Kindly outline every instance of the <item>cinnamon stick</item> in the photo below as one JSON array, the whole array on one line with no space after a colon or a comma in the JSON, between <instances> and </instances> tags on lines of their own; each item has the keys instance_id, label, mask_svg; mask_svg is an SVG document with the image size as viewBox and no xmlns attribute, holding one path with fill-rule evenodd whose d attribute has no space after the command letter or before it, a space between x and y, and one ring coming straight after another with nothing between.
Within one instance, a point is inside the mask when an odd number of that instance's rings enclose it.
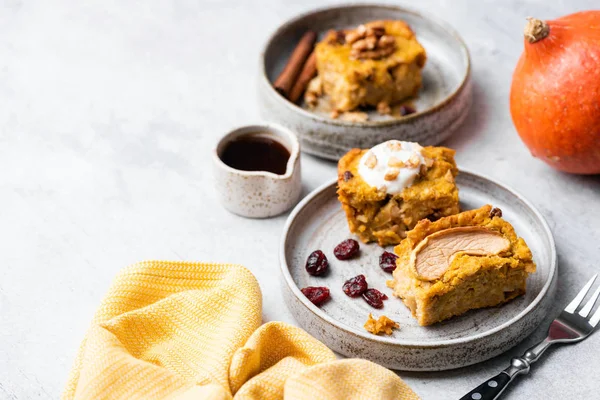
<instances>
[{"instance_id":1,"label":"cinnamon stick","mask_svg":"<svg viewBox=\"0 0 600 400\"><path fill-rule=\"evenodd\" d=\"M302 37L290 57L286 65L274 84L275 89L281 94L287 98L305 62L312 50L317 37L316 33L312 31L307 31Z\"/></svg>"},{"instance_id":2,"label":"cinnamon stick","mask_svg":"<svg viewBox=\"0 0 600 400\"><path fill-rule=\"evenodd\" d=\"M309 83L317 74L316 63L316 58L314 50L305 62L303 67L297 79L290 92L289 96L289 100L294 103L298 103L297 102L305 91Z\"/></svg>"}]
</instances>

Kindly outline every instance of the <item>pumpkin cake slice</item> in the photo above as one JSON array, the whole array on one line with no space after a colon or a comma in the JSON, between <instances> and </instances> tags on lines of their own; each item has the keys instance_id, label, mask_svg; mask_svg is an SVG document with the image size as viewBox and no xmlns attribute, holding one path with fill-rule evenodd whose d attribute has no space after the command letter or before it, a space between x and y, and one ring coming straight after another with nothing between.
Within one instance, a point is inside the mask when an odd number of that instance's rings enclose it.
<instances>
[{"instance_id":1,"label":"pumpkin cake slice","mask_svg":"<svg viewBox=\"0 0 600 400\"><path fill-rule=\"evenodd\" d=\"M524 240L518 237L510 223L501 218L502 214L499 209L487 205L481 208L442 218L434 222L427 220L420 221L401 243L393 249L398 256L396 269L393 273L393 279L387 282L394 294L406 304L420 325L426 326L464 313L468 310L499 305L525 293L527 276L536 269L531 252Z\"/></svg>"},{"instance_id":2,"label":"pumpkin cake slice","mask_svg":"<svg viewBox=\"0 0 600 400\"><path fill-rule=\"evenodd\" d=\"M380 111L417 94L422 84L422 76L421 71L426 61L426 52L417 40L413 31L405 22L397 20L385 20L366 23L352 30L328 32L322 41L316 45L315 50L318 77L304 97L309 104L314 102L313 98L321 92L329 97L332 109L342 112L354 110L362 106L378 107Z\"/></svg>"},{"instance_id":3,"label":"pumpkin cake slice","mask_svg":"<svg viewBox=\"0 0 600 400\"><path fill-rule=\"evenodd\" d=\"M459 213L458 189L455 182L455 177L458 172L454 159L454 151L444 147L421 147L418 143L389 140L370 149L353 149L341 158L338 164L338 198L345 212L351 232L356 233L363 242L377 241L380 246L398 244L406 236L405 232L415 226L420 219L427 218L433 219Z\"/></svg>"}]
</instances>

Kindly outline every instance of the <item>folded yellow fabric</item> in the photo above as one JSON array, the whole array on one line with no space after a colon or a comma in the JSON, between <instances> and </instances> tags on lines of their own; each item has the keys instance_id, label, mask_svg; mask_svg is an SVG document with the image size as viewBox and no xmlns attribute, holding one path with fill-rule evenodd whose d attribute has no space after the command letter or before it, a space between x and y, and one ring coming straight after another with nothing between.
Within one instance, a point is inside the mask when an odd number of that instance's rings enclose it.
<instances>
[{"instance_id":1,"label":"folded yellow fabric","mask_svg":"<svg viewBox=\"0 0 600 400\"><path fill-rule=\"evenodd\" d=\"M370 361L354 359L337 360L331 350L299 328L280 322L271 322L261 326L261 293L257 281L247 269L237 265L202 263L152 261L139 263L124 269L117 277L96 314L75 361L63 399L174 399L178 400L275 399L418 399L417 395L394 373Z\"/></svg>"}]
</instances>

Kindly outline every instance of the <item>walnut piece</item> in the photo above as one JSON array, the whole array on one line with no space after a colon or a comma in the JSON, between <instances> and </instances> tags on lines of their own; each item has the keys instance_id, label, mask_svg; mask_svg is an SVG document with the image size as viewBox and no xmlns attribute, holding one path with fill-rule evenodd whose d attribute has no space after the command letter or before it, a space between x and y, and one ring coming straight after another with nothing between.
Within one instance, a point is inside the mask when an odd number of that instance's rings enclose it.
<instances>
[{"instance_id":1,"label":"walnut piece","mask_svg":"<svg viewBox=\"0 0 600 400\"><path fill-rule=\"evenodd\" d=\"M401 142L397 141L390 141L387 143L387 147L391 149L390 150L394 151L398 151L402 150L402 146Z\"/></svg>"},{"instance_id":2,"label":"walnut piece","mask_svg":"<svg viewBox=\"0 0 600 400\"><path fill-rule=\"evenodd\" d=\"M345 34L345 41L352 46L350 55L351 59L379 59L388 56L394 52L396 45L396 41L394 37L385 34L385 26L380 23L376 24L371 24L367 26L361 25L356 29Z\"/></svg>"},{"instance_id":3,"label":"walnut piece","mask_svg":"<svg viewBox=\"0 0 600 400\"><path fill-rule=\"evenodd\" d=\"M378 162L377 158L374 153L370 152L369 153L365 161L365 165L369 168L371 169L375 168Z\"/></svg>"},{"instance_id":4,"label":"walnut piece","mask_svg":"<svg viewBox=\"0 0 600 400\"><path fill-rule=\"evenodd\" d=\"M390 181L395 180L398 176L400 172L401 171L397 168L390 168L386 173L384 176L384 178L386 181Z\"/></svg>"},{"instance_id":5,"label":"walnut piece","mask_svg":"<svg viewBox=\"0 0 600 400\"><path fill-rule=\"evenodd\" d=\"M393 329L398 329L400 328L399 324L395 322L386 316L382 314L377 320L373 318L371 312L367 321L365 322L364 327L367 331L376 335L383 332L388 335L392 335Z\"/></svg>"},{"instance_id":6,"label":"walnut piece","mask_svg":"<svg viewBox=\"0 0 600 400\"><path fill-rule=\"evenodd\" d=\"M416 154L412 154L405 164L410 168L415 168L420 164L420 160L418 156Z\"/></svg>"},{"instance_id":7,"label":"walnut piece","mask_svg":"<svg viewBox=\"0 0 600 400\"><path fill-rule=\"evenodd\" d=\"M378 43L377 43L380 48L388 47L396 45L395 44L395 40L392 36L384 35L378 39Z\"/></svg>"},{"instance_id":8,"label":"walnut piece","mask_svg":"<svg viewBox=\"0 0 600 400\"><path fill-rule=\"evenodd\" d=\"M364 38L366 34L366 29L364 25L360 25L356 30L349 31L345 36L345 40L347 43L352 44L359 40Z\"/></svg>"},{"instance_id":9,"label":"walnut piece","mask_svg":"<svg viewBox=\"0 0 600 400\"><path fill-rule=\"evenodd\" d=\"M385 27L383 23L382 22L378 22L376 23L372 23L368 26L366 28L366 35L369 36L382 37L385 33Z\"/></svg>"},{"instance_id":10,"label":"walnut piece","mask_svg":"<svg viewBox=\"0 0 600 400\"><path fill-rule=\"evenodd\" d=\"M405 163L401 160L393 156L389 158L388 162L388 166L392 167L401 168L405 166Z\"/></svg>"},{"instance_id":11,"label":"walnut piece","mask_svg":"<svg viewBox=\"0 0 600 400\"><path fill-rule=\"evenodd\" d=\"M346 34L344 30L330 30L326 35L329 39L328 38L328 43L332 45L341 45L345 44L346 40L345 39Z\"/></svg>"},{"instance_id":12,"label":"walnut piece","mask_svg":"<svg viewBox=\"0 0 600 400\"><path fill-rule=\"evenodd\" d=\"M476 256L495 255L499 254L510 249L510 241L499 232L482 227L474 226L470 227L455 227L436 232L423 239L413 250L410 257L409 267L420 280L431 281L438 279L446 272L456 255L463 254Z\"/></svg>"},{"instance_id":13,"label":"walnut piece","mask_svg":"<svg viewBox=\"0 0 600 400\"><path fill-rule=\"evenodd\" d=\"M374 37L366 37L366 38L358 40L352 45L352 49L360 51L371 50L375 49L377 45L377 39Z\"/></svg>"}]
</instances>

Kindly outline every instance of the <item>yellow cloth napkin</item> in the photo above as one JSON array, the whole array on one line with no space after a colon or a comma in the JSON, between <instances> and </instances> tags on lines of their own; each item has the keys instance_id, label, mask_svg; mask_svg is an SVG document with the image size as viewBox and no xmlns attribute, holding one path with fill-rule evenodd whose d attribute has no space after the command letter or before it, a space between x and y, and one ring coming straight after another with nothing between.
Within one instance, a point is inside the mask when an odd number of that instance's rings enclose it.
<instances>
[{"instance_id":1,"label":"yellow cloth napkin","mask_svg":"<svg viewBox=\"0 0 600 400\"><path fill-rule=\"evenodd\" d=\"M301 329L281 322L271 322L261 326L261 293L257 281L246 268L236 265L200 263L151 261L132 265L119 273L98 311L78 353L63 399L168 399L187 400L218 399L418 399L417 395L394 373L370 361L355 359L337 360L331 350Z\"/></svg>"}]
</instances>

